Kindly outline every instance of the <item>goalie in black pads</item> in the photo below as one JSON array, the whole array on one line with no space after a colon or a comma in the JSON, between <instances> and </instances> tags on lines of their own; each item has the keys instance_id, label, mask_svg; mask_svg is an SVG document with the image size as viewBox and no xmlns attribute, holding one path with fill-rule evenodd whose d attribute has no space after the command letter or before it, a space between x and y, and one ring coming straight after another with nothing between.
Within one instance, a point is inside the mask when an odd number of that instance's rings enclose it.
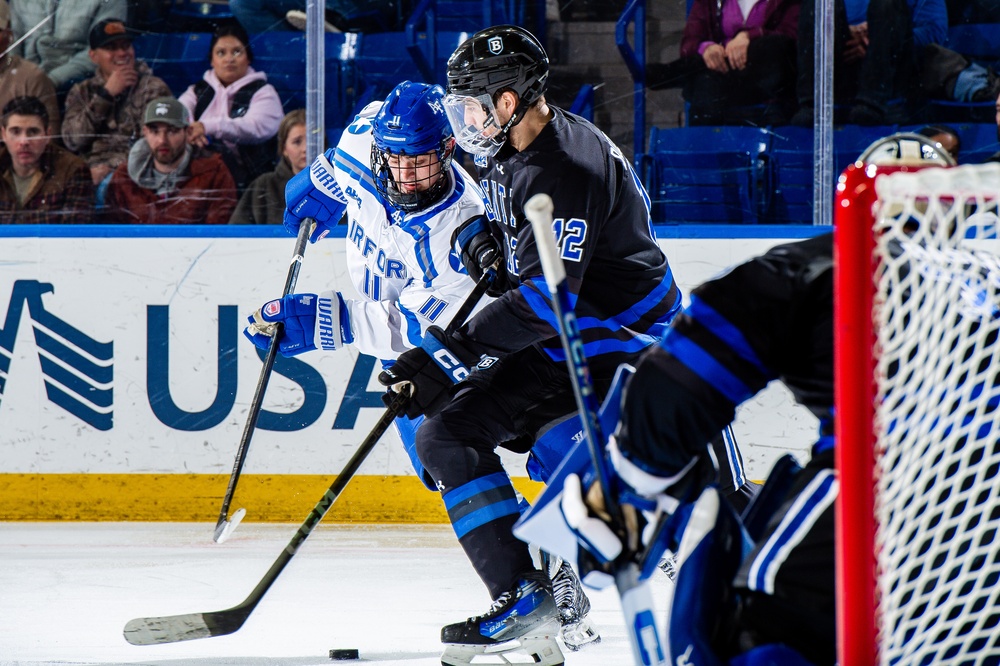
<instances>
[{"instance_id":1,"label":"goalie in black pads","mask_svg":"<svg viewBox=\"0 0 1000 666\"><path fill-rule=\"evenodd\" d=\"M499 446L526 453L542 433L576 419L576 404L532 232L521 207L536 193L550 194L554 202L554 225L576 303L582 335L598 392L606 392L619 364L631 360L659 337L682 302L666 259L651 233L648 195L620 150L590 122L549 105L544 97L549 73L547 54L532 34L515 26L498 26L479 32L460 46L448 61L448 94L444 102L458 144L473 156L486 194L488 223L465 226L455 239L472 278L482 269L475 258L500 244L503 257L493 292L498 297L430 355L424 348L406 353L378 379L387 386L413 385L414 403L428 416L415 441L420 460L439 488L459 540L495 602L486 614L443 628L444 664L466 663L485 650L503 651L502 643L531 652L537 663L561 663L562 655L543 627L558 616L547 577L535 568L527 546L510 532L519 515L517 496L495 450ZM555 595L582 595L582 590L556 587ZM581 643L594 637L576 636Z\"/></svg>"},{"instance_id":2,"label":"goalie in black pads","mask_svg":"<svg viewBox=\"0 0 1000 666\"><path fill-rule=\"evenodd\" d=\"M693 289L690 304L673 322L665 337L642 356L623 394L619 427L608 443L608 455L623 492L621 501L647 511L653 505L673 511L658 542L678 552L679 568L670 616L667 662L709 666L771 664L786 666L834 665L836 661L834 502L840 486L834 467L833 235L828 233L806 240L780 245ZM783 381L798 403L818 417L820 432L804 469L788 455L778 460L760 494L740 517L720 497L711 481L712 469L705 439L733 419L736 408L775 380ZM589 584L600 581L627 546L648 535L639 528L610 525L596 494L582 488L578 474L566 475L560 505L565 522L576 534L582 578ZM954 164L939 147L916 135L895 135L874 143L859 159L869 165L913 156L916 164Z\"/></svg>"}]
</instances>

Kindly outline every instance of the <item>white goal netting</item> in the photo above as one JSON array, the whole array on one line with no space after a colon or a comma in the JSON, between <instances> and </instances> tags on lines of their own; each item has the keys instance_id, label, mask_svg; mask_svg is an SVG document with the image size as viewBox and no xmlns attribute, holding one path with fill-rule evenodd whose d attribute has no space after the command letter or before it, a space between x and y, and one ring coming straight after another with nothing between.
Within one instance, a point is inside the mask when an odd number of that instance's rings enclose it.
<instances>
[{"instance_id":1,"label":"white goal netting","mask_svg":"<svg viewBox=\"0 0 1000 666\"><path fill-rule=\"evenodd\" d=\"M874 208L876 256L874 310L877 379L875 476L877 639L879 664L932 665L1000 665L1000 375L1000 243L997 239L1000 164L886 174L876 180L878 202Z\"/></svg>"}]
</instances>

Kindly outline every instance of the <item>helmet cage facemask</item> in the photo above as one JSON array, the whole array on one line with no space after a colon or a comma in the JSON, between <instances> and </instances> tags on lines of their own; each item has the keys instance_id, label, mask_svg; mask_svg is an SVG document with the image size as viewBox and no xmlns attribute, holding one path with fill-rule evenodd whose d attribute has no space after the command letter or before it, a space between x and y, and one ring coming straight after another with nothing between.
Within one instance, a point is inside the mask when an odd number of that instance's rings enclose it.
<instances>
[{"instance_id":1,"label":"helmet cage facemask","mask_svg":"<svg viewBox=\"0 0 1000 666\"><path fill-rule=\"evenodd\" d=\"M431 206L444 196L448 187L450 167L454 154L454 142L449 138L442 141L438 149L410 156L414 158L424 154L432 154L436 156L439 170L427 178L435 178L434 184L422 191L405 192L400 189L392 173L390 158L395 155L401 157L408 156L405 151L396 152L381 149L373 141L370 156L374 183L377 191L393 208L408 213L422 210Z\"/></svg>"}]
</instances>

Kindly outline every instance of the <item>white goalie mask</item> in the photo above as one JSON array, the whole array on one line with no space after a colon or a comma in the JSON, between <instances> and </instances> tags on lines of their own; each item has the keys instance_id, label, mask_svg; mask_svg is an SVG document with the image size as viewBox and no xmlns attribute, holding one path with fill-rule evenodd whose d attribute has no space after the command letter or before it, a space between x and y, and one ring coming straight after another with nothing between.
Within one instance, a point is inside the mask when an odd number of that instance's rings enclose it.
<instances>
[{"instance_id":1,"label":"white goalie mask","mask_svg":"<svg viewBox=\"0 0 1000 666\"><path fill-rule=\"evenodd\" d=\"M447 94L443 101L446 113L457 143L463 150L475 156L492 157L499 151L506 139L506 129L502 126L496 108L489 94L485 94L475 97L463 95Z\"/></svg>"},{"instance_id":2,"label":"white goalie mask","mask_svg":"<svg viewBox=\"0 0 1000 666\"><path fill-rule=\"evenodd\" d=\"M902 132L885 137L874 142L859 156L858 160L866 165L889 166L942 166L946 167L955 166L955 160L941 145L924 136L914 133Z\"/></svg>"}]
</instances>

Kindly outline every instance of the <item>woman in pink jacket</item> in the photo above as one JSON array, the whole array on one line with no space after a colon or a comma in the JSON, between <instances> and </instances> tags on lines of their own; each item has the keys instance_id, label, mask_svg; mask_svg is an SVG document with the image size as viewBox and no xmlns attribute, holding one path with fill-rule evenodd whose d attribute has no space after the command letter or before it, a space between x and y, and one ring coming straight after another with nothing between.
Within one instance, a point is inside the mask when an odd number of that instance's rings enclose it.
<instances>
[{"instance_id":1,"label":"woman in pink jacket","mask_svg":"<svg viewBox=\"0 0 1000 666\"><path fill-rule=\"evenodd\" d=\"M241 193L254 178L273 169L276 151L275 138L284 113L280 99L274 87L266 82L266 74L252 69L253 56L247 33L239 24L222 24L214 33L209 50L211 67L202 79L189 87L178 99L191 113L192 119L190 143L196 146L218 150L229 167Z\"/></svg>"}]
</instances>

